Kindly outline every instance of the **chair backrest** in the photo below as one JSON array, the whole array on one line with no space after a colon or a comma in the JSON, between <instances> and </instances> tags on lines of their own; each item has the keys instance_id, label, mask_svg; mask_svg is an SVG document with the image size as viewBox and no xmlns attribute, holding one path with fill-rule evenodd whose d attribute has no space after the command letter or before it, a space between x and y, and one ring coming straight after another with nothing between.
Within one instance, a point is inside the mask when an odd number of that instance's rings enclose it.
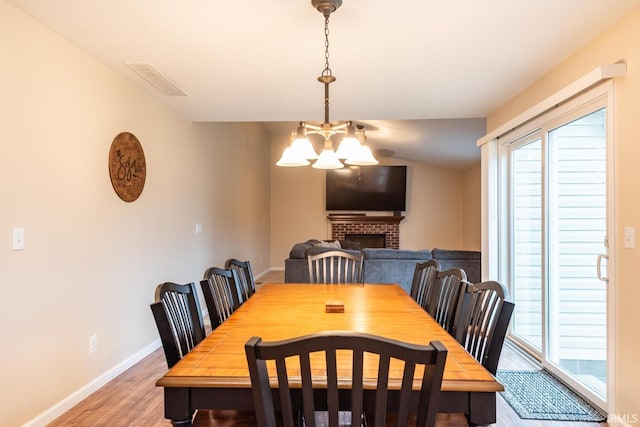
<instances>
[{"instance_id":1,"label":"chair backrest","mask_svg":"<svg viewBox=\"0 0 640 427\"><path fill-rule=\"evenodd\" d=\"M235 270L216 267L211 267L205 271L204 279L200 283L209 314L212 330L224 322L241 304L239 297L238 280L237 274Z\"/></svg>"},{"instance_id":2,"label":"chair backrest","mask_svg":"<svg viewBox=\"0 0 640 427\"><path fill-rule=\"evenodd\" d=\"M416 302L426 310L427 308L427 302L429 301L434 288L437 273L439 269L439 264L437 260L433 259L422 263L417 263L413 276L410 295Z\"/></svg>"},{"instance_id":3,"label":"chair backrest","mask_svg":"<svg viewBox=\"0 0 640 427\"><path fill-rule=\"evenodd\" d=\"M245 301L255 293L255 283L251 268L250 261L242 261L235 259L228 259L225 264L225 268L228 269L235 270L239 281L238 284L243 302Z\"/></svg>"},{"instance_id":4,"label":"chair backrest","mask_svg":"<svg viewBox=\"0 0 640 427\"><path fill-rule=\"evenodd\" d=\"M337 250L335 251L327 251L308 256L309 278L309 283L339 284L340 283L363 283L363 256L360 254L357 255Z\"/></svg>"},{"instance_id":5,"label":"chair backrest","mask_svg":"<svg viewBox=\"0 0 640 427\"><path fill-rule=\"evenodd\" d=\"M468 284L456 320L456 340L490 372L495 375L507 330L515 305L511 302L506 300L506 288L501 284L494 281L489 281L476 284Z\"/></svg>"},{"instance_id":6,"label":"chair backrest","mask_svg":"<svg viewBox=\"0 0 640 427\"><path fill-rule=\"evenodd\" d=\"M416 345L358 332L327 331L319 333L277 342L264 342L258 337L253 337L244 345L252 384L252 392L258 425L272 427L276 426L275 413L281 411L283 426L294 426L293 414L301 409L306 426L315 427L315 411L327 411L330 426L338 426L339 411L347 409L351 412L352 425L360 425L361 415L376 426L385 426L388 403L397 420L397 426L406 426L411 411L415 411L417 402L417 426L434 426L447 350L438 340L426 345ZM375 390L375 404L366 404L363 400L364 360L377 360L377 377L366 381L367 388ZM389 365L404 361L403 379L399 389L389 393ZM275 408L266 361L275 360L276 375L271 371L271 378L277 378L280 408ZM345 384L338 385L338 371L352 368L350 390L346 390ZM337 351L348 350L352 354L349 366L337 366ZM424 374L420 380L421 387L418 393L412 391L417 366L424 366ZM301 392L301 397L292 400L292 394ZM399 397L389 401L389 394Z\"/></svg>"},{"instance_id":7,"label":"chair backrest","mask_svg":"<svg viewBox=\"0 0 640 427\"><path fill-rule=\"evenodd\" d=\"M155 293L155 302L150 305L159 333L169 369L205 338L204 324L194 282L184 285L168 282L157 286Z\"/></svg>"},{"instance_id":8,"label":"chair backrest","mask_svg":"<svg viewBox=\"0 0 640 427\"><path fill-rule=\"evenodd\" d=\"M454 336L454 324L458 307L467 284L465 271L458 268L452 268L437 273L433 292L431 294L430 299L427 303L427 310L431 316L446 330Z\"/></svg>"}]
</instances>

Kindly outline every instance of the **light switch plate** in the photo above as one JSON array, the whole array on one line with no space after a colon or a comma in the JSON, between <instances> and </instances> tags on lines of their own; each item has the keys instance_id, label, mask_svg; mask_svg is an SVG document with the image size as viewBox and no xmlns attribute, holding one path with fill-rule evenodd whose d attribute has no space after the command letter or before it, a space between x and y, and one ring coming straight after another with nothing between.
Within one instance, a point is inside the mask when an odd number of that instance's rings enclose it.
<instances>
[{"instance_id":1,"label":"light switch plate","mask_svg":"<svg viewBox=\"0 0 640 427\"><path fill-rule=\"evenodd\" d=\"M634 249L635 247L635 227L625 227L624 230L624 247L630 249Z\"/></svg>"},{"instance_id":2,"label":"light switch plate","mask_svg":"<svg viewBox=\"0 0 640 427\"><path fill-rule=\"evenodd\" d=\"M20 227L14 227L12 231L12 250L17 251L24 250L24 228Z\"/></svg>"}]
</instances>

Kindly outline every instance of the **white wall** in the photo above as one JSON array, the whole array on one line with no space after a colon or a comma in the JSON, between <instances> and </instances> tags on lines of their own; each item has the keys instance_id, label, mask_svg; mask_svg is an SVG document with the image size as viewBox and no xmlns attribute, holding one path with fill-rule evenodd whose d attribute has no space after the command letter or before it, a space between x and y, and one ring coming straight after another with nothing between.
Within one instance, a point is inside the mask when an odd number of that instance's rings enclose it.
<instances>
[{"instance_id":1,"label":"white wall","mask_svg":"<svg viewBox=\"0 0 640 427\"><path fill-rule=\"evenodd\" d=\"M163 106L160 97L123 78L0 0L0 94L0 160L0 198L0 282L1 290L0 331L2 376L0 426L20 426L157 340L157 334L149 308L156 284L166 281L186 282L199 280L207 267L222 264L227 257L249 258L257 273L267 269L269 260L270 195L269 138L260 124L193 124ZM109 182L107 157L112 139L122 130L136 134L146 153L147 181L141 197L131 204L119 200ZM11 227L25 228L25 251L11 251ZM89 335L98 334L98 353L88 355ZM195 223L202 224L202 234L194 234Z\"/></svg>"},{"instance_id":2,"label":"white wall","mask_svg":"<svg viewBox=\"0 0 640 427\"><path fill-rule=\"evenodd\" d=\"M463 230L463 241L464 239L463 249L468 250L481 250L481 167L479 163L464 173L464 185Z\"/></svg>"}]
</instances>

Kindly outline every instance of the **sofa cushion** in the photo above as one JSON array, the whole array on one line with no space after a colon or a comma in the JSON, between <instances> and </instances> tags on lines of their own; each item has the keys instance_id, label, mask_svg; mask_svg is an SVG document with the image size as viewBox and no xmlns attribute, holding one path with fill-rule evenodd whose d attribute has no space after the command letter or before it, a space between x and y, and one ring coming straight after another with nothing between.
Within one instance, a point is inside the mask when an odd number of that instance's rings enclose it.
<instances>
[{"instance_id":1,"label":"sofa cushion","mask_svg":"<svg viewBox=\"0 0 640 427\"><path fill-rule=\"evenodd\" d=\"M296 259L304 259L306 251L310 248L315 246L316 244L320 243L320 240L311 239L304 242L295 244L290 251L289 258Z\"/></svg>"},{"instance_id":2,"label":"sofa cushion","mask_svg":"<svg viewBox=\"0 0 640 427\"><path fill-rule=\"evenodd\" d=\"M321 241L318 243L314 246L326 248L341 249L341 245L339 241L335 240L336 241Z\"/></svg>"},{"instance_id":3,"label":"sofa cushion","mask_svg":"<svg viewBox=\"0 0 640 427\"><path fill-rule=\"evenodd\" d=\"M347 253L355 255L359 255L358 256L362 254L362 252L357 250L337 249L334 247L330 247L314 246L309 248L308 248L305 253L305 258L311 255L315 255L321 253L331 251L338 251Z\"/></svg>"},{"instance_id":4,"label":"sofa cushion","mask_svg":"<svg viewBox=\"0 0 640 427\"><path fill-rule=\"evenodd\" d=\"M424 261L432 259L432 253L428 250L405 250L399 249L377 248L364 248L362 251L365 259L378 259L401 260L420 260Z\"/></svg>"}]
</instances>

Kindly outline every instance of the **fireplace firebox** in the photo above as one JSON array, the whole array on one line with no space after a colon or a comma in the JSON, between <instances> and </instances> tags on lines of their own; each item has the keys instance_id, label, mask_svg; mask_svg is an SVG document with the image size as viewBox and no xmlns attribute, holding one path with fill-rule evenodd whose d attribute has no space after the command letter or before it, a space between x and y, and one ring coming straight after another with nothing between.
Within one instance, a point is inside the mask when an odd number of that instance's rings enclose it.
<instances>
[{"instance_id":1,"label":"fireplace firebox","mask_svg":"<svg viewBox=\"0 0 640 427\"><path fill-rule=\"evenodd\" d=\"M360 234L352 233L350 234L345 234L344 240L352 242L356 242L360 243L361 248L386 248L385 234Z\"/></svg>"}]
</instances>

